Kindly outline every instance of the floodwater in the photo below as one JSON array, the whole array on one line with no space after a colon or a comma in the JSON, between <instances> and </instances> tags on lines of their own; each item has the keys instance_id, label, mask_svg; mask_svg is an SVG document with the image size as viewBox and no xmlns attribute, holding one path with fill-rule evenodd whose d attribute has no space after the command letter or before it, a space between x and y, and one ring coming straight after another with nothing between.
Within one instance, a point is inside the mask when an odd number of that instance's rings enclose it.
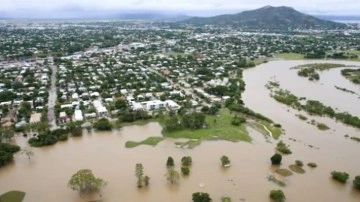
<instances>
[{"instance_id":1,"label":"floodwater","mask_svg":"<svg viewBox=\"0 0 360 202\"><path fill-rule=\"evenodd\" d=\"M110 132L85 132L81 138L71 138L65 142L61 142L53 146L42 148L33 148L34 155L29 162L25 155L15 154L15 162L0 169L0 194L12 190L26 191L25 202L80 202L97 200L101 199L105 202L119 201L130 202L158 202L162 201L183 202L191 202L191 194L198 191L209 193L214 202L219 201L222 196L230 196L233 201L248 201L263 202L269 201L269 192L273 189L283 189L288 201L296 202L309 201L317 201L336 202L341 201L354 202L360 200L360 192L352 189L351 182L355 175L360 175L358 156L360 149L360 144L344 137L345 133L351 136L360 135L359 130L341 124L327 118L313 118L320 122L326 123L332 129L327 131L320 131L315 127L299 120L294 114L300 113L276 102L268 96L269 92L264 86L271 77L276 76L283 88L287 88L297 94L314 99L319 98L305 93L308 89L320 91L316 96L327 95L322 89L327 82L325 76L321 75L321 80L310 88L302 88L310 82L297 77L295 70L288 70L291 66L305 62L294 62L274 61L243 72L247 90L243 96L244 102L251 108L271 118L282 125L287 134L280 138L290 145L293 154L284 157L281 167L285 168L296 160L301 160L305 163L314 162L318 163L318 168L312 169L305 166L306 174L295 174L284 179L288 186L282 188L267 180L268 175L274 174L275 168L271 166L269 158L274 152L276 141L269 142L259 133L249 128L253 142L249 143L242 142L236 143L221 141L207 141L193 149L183 149L175 147L174 142L179 140L167 139L155 147L149 146L141 146L130 149L125 148L125 142L130 140L139 141L151 136L161 136L161 126L157 123L152 123L142 126L129 126ZM81 169L91 169L96 176L104 179L109 183L100 194L81 197L66 186L72 174ZM193 157L193 163L189 177L181 177L179 185L170 185L165 179L167 156L172 156L176 163L176 170L180 172L180 158L189 155ZM334 88L328 93L334 93L339 97L334 96L338 101L333 103L329 101L323 103L342 109L356 112L360 99L347 102L341 98L347 94ZM143 163L146 176L150 176L150 187L141 189L136 188L135 163ZM331 170L347 171L350 175L350 179L346 185L337 184L330 179ZM221 169L219 160L222 155L228 155L233 165L227 169ZM356 87L341 79L341 74L335 78L341 81L337 85L341 87L351 88L355 91ZM25 138L19 136L13 141L24 147L28 144ZM290 84L297 87L294 91L290 88ZM205 183L205 187L200 188L199 183ZM295 138L297 142L290 141L289 138ZM315 146L311 149L308 145Z\"/></svg>"}]
</instances>

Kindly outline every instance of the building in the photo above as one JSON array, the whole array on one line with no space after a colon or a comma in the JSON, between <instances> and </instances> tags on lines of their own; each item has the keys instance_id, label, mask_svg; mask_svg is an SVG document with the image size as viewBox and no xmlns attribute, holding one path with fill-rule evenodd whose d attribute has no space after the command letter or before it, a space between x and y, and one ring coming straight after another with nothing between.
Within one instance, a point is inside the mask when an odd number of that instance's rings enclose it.
<instances>
[{"instance_id":1,"label":"building","mask_svg":"<svg viewBox=\"0 0 360 202\"><path fill-rule=\"evenodd\" d=\"M84 119L82 113L82 111L78 109L76 110L75 111L74 116L74 120L77 121L83 121Z\"/></svg>"}]
</instances>

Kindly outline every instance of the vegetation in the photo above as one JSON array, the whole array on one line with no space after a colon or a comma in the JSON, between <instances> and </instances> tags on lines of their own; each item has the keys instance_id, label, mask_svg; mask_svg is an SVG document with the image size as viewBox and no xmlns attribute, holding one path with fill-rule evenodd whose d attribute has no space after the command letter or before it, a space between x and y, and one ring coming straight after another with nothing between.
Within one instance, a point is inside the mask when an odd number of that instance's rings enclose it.
<instances>
[{"instance_id":1,"label":"vegetation","mask_svg":"<svg viewBox=\"0 0 360 202\"><path fill-rule=\"evenodd\" d=\"M192 165L192 160L191 156L184 156L181 160L182 166L183 166L187 167Z\"/></svg>"},{"instance_id":2,"label":"vegetation","mask_svg":"<svg viewBox=\"0 0 360 202\"><path fill-rule=\"evenodd\" d=\"M11 191L6 193L5 193L1 195L0 196L0 201L3 202L22 202L24 199L26 194L25 192L17 191Z\"/></svg>"},{"instance_id":3,"label":"vegetation","mask_svg":"<svg viewBox=\"0 0 360 202\"><path fill-rule=\"evenodd\" d=\"M306 116L299 114L295 115L301 120L306 121L308 118Z\"/></svg>"},{"instance_id":4,"label":"vegetation","mask_svg":"<svg viewBox=\"0 0 360 202\"><path fill-rule=\"evenodd\" d=\"M271 190L270 195L270 197L273 201L278 202L284 202L285 200L285 194L280 190Z\"/></svg>"},{"instance_id":5,"label":"vegetation","mask_svg":"<svg viewBox=\"0 0 360 202\"><path fill-rule=\"evenodd\" d=\"M281 142L278 142L276 149L280 152L284 154L292 154L291 150L289 149L289 145L286 145L283 141L279 141Z\"/></svg>"},{"instance_id":6,"label":"vegetation","mask_svg":"<svg viewBox=\"0 0 360 202\"><path fill-rule=\"evenodd\" d=\"M125 143L125 147L128 148L132 148L142 145L146 145L155 146L160 142L164 140L164 138L162 137L150 137L142 141L138 142L132 141L128 141Z\"/></svg>"},{"instance_id":7,"label":"vegetation","mask_svg":"<svg viewBox=\"0 0 360 202\"><path fill-rule=\"evenodd\" d=\"M224 167L229 167L230 165L230 160L227 156L223 155L220 159L221 161L221 165Z\"/></svg>"},{"instance_id":8,"label":"vegetation","mask_svg":"<svg viewBox=\"0 0 360 202\"><path fill-rule=\"evenodd\" d=\"M251 138L248 133L245 126L246 125L234 126L230 123L233 117L227 109L221 109L218 116L208 115L206 116L204 125L207 127L195 130L183 128L184 129L174 131L170 131L166 130L166 125L163 134L165 137L178 138L186 138L191 140L195 142L195 146L199 144L201 140L215 140L219 139L224 140L235 142L242 141L250 142Z\"/></svg>"},{"instance_id":9,"label":"vegetation","mask_svg":"<svg viewBox=\"0 0 360 202\"><path fill-rule=\"evenodd\" d=\"M323 123L317 123L317 125L316 125L319 130L324 130L322 131L326 130L329 130L330 128L326 125Z\"/></svg>"},{"instance_id":10,"label":"vegetation","mask_svg":"<svg viewBox=\"0 0 360 202\"><path fill-rule=\"evenodd\" d=\"M208 193L198 192L194 193L193 193L192 197L192 201L195 202L211 202L212 200L209 195Z\"/></svg>"},{"instance_id":11,"label":"vegetation","mask_svg":"<svg viewBox=\"0 0 360 202\"><path fill-rule=\"evenodd\" d=\"M303 54L295 53L279 53L274 55L275 58L279 58L287 60L302 60L304 59L304 55Z\"/></svg>"},{"instance_id":12,"label":"vegetation","mask_svg":"<svg viewBox=\"0 0 360 202\"><path fill-rule=\"evenodd\" d=\"M182 174L186 176L190 174L190 168L188 167L181 167L181 170Z\"/></svg>"},{"instance_id":13,"label":"vegetation","mask_svg":"<svg viewBox=\"0 0 360 202\"><path fill-rule=\"evenodd\" d=\"M302 167L303 167L304 164L303 163L301 160L296 160L295 163L297 166Z\"/></svg>"},{"instance_id":14,"label":"vegetation","mask_svg":"<svg viewBox=\"0 0 360 202\"><path fill-rule=\"evenodd\" d=\"M280 175L284 177L287 177L292 175L293 174L290 170L286 169L277 169L275 172Z\"/></svg>"},{"instance_id":15,"label":"vegetation","mask_svg":"<svg viewBox=\"0 0 360 202\"><path fill-rule=\"evenodd\" d=\"M291 165L289 166L290 170L296 173L300 174L304 174L305 172L305 171L302 167L297 165L296 163L295 165Z\"/></svg>"},{"instance_id":16,"label":"vegetation","mask_svg":"<svg viewBox=\"0 0 360 202\"><path fill-rule=\"evenodd\" d=\"M273 165L279 165L281 163L282 157L281 155L276 153L276 154L273 155L270 159Z\"/></svg>"},{"instance_id":17,"label":"vegetation","mask_svg":"<svg viewBox=\"0 0 360 202\"><path fill-rule=\"evenodd\" d=\"M345 172L333 171L331 173L333 179L337 181L342 183L346 183L347 179L348 181L349 175L349 174Z\"/></svg>"},{"instance_id":18,"label":"vegetation","mask_svg":"<svg viewBox=\"0 0 360 202\"><path fill-rule=\"evenodd\" d=\"M137 178L137 184L138 188L140 188L144 186L148 186L149 184L150 177L146 176L144 176L144 169L142 164L141 163L137 163L135 169L135 175Z\"/></svg>"},{"instance_id":19,"label":"vegetation","mask_svg":"<svg viewBox=\"0 0 360 202\"><path fill-rule=\"evenodd\" d=\"M310 79L308 80L319 80L320 78L319 74L316 72L314 68L303 68L299 70L298 73L299 76L306 77Z\"/></svg>"},{"instance_id":20,"label":"vegetation","mask_svg":"<svg viewBox=\"0 0 360 202\"><path fill-rule=\"evenodd\" d=\"M170 155L167 160L166 165L168 168L173 167L175 166L174 161L174 160Z\"/></svg>"},{"instance_id":21,"label":"vegetation","mask_svg":"<svg viewBox=\"0 0 360 202\"><path fill-rule=\"evenodd\" d=\"M179 182L180 178L180 177L179 173L175 170L173 170L175 169L171 167L167 169L167 173L166 175L167 181L171 183L172 184L177 184Z\"/></svg>"},{"instance_id":22,"label":"vegetation","mask_svg":"<svg viewBox=\"0 0 360 202\"><path fill-rule=\"evenodd\" d=\"M311 162L307 164L308 166L312 168L316 168L317 166L317 164L313 162Z\"/></svg>"},{"instance_id":23,"label":"vegetation","mask_svg":"<svg viewBox=\"0 0 360 202\"><path fill-rule=\"evenodd\" d=\"M355 141L360 142L360 138L358 137L351 137L350 139Z\"/></svg>"},{"instance_id":24,"label":"vegetation","mask_svg":"<svg viewBox=\"0 0 360 202\"><path fill-rule=\"evenodd\" d=\"M287 91L280 89L274 91L273 98L277 101L292 107L296 109L303 110L307 112L311 115L328 116L344 123L355 127L360 128L360 118L355 116L353 116L346 112L335 112L335 110L328 106L326 106L320 102L315 100L308 100L307 99L306 104L302 105L299 100L301 100L299 98ZM322 129L326 129L325 125L321 124L318 125Z\"/></svg>"},{"instance_id":25,"label":"vegetation","mask_svg":"<svg viewBox=\"0 0 360 202\"><path fill-rule=\"evenodd\" d=\"M0 143L0 167L4 166L5 165L13 160L13 154L19 151L20 151L20 147L16 145L12 145L7 143Z\"/></svg>"},{"instance_id":26,"label":"vegetation","mask_svg":"<svg viewBox=\"0 0 360 202\"><path fill-rule=\"evenodd\" d=\"M103 118L99 120L95 123L94 123L93 127L98 130L101 131L107 131L112 130L113 126L108 119L104 118Z\"/></svg>"},{"instance_id":27,"label":"vegetation","mask_svg":"<svg viewBox=\"0 0 360 202\"><path fill-rule=\"evenodd\" d=\"M360 176L356 176L353 181L353 185L356 189L360 189Z\"/></svg>"},{"instance_id":28,"label":"vegetation","mask_svg":"<svg viewBox=\"0 0 360 202\"><path fill-rule=\"evenodd\" d=\"M57 138L55 135L51 135L51 133L47 132L43 134L39 134L38 136L30 138L28 141L29 144L33 147L39 147L53 145L57 142L58 139Z\"/></svg>"},{"instance_id":29,"label":"vegetation","mask_svg":"<svg viewBox=\"0 0 360 202\"><path fill-rule=\"evenodd\" d=\"M267 178L269 182L270 181L273 182L279 186L283 187L287 185L283 182L283 181L278 179L274 176L273 175L269 175Z\"/></svg>"},{"instance_id":30,"label":"vegetation","mask_svg":"<svg viewBox=\"0 0 360 202\"><path fill-rule=\"evenodd\" d=\"M92 192L101 190L107 184L104 180L100 178L96 178L93 174L91 170L87 169L83 169L78 171L77 171L71 178L68 183L68 187L75 191L77 191L80 195Z\"/></svg>"},{"instance_id":31,"label":"vegetation","mask_svg":"<svg viewBox=\"0 0 360 202\"><path fill-rule=\"evenodd\" d=\"M360 69L343 69L341 72L342 75L346 78L352 82L356 84L360 84Z\"/></svg>"},{"instance_id":32,"label":"vegetation","mask_svg":"<svg viewBox=\"0 0 360 202\"><path fill-rule=\"evenodd\" d=\"M222 197L221 200L221 202L232 202L231 198L229 197Z\"/></svg>"}]
</instances>

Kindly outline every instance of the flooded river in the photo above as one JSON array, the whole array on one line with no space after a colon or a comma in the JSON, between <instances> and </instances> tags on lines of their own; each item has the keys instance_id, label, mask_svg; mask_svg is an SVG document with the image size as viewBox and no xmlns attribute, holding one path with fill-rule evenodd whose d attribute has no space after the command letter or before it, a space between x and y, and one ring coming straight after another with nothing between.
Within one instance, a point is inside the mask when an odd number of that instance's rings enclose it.
<instances>
[{"instance_id":1,"label":"flooded river","mask_svg":"<svg viewBox=\"0 0 360 202\"><path fill-rule=\"evenodd\" d=\"M167 139L155 146L141 146L130 149L125 148L125 142L130 140L139 141L151 136L161 136L161 126L157 123L150 123L143 126L129 126L110 132L85 132L82 138L71 138L67 141L45 148L33 148L34 154L30 162L25 155L16 154L14 163L0 169L0 194L12 190L26 191L25 202L78 202L98 200L109 202L115 201L134 202L158 202L162 201L183 202L191 202L191 194L199 191L209 193L214 202L220 201L221 196L230 196L233 201L251 201L260 202L269 201L269 190L281 188L266 179L276 169L271 166L269 158L274 152L276 141L267 142L265 138L257 132L249 129L253 140L251 144L243 142L235 143L221 141L207 141L193 149L181 149L174 146L175 139ZM320 131L315 127L299 120L295 115L299 113L273 100L264 86L274 75L282 86L297 95L319 100L324 99L325 104L359 115L359 99L355 98L345 104L342 100L343 96L351 96L334 88L327 91L321 90L328 85L333 85L332 80L321 74L321 80L315 84L297 76L295 71L288 70L291 66L305 62L294 62L274 61L243 72L247 89L242 97L247 106L271 118L282 125L287 134L280 139L291 145L292 154L283 158L282 167L286 168L296 160L301 160L305 163L316 162L319 168L311 169L305 166L306 174L295 174L285 179L287 186L282 188L288 200L293 202L314 201L336 202L341 201L359 201L360 193L352 189L351 182L355 175L360 175L358 156L360 149L360 144L344 137L345 134L360 136L359 130L335 122L327 118L314 118L320 122L326 123L332 129L328 131ZM95 175L106 180L108 184L99 195L82 197L67 187L67 182L76 171L85 168L91 169ZM176 163L176 170L180 172L180 159L186 155L192 156L193 163L189 177L181 177L179 185L170 185L165 179L167 156L172 156ZM146 176L150 176L150 187L145 189L136 188L135 163L143 163ZM331 170L347 171L350 175L350 179L346 185L341 185L331 180L330 175ZM338 73L336 85L356 91L356 87L350 84ZM223 154L229 156L233 166L225 170L220 167L220 158ZM21 146L27 146L25 138L18 136L14 141ZM292 142L287 138L295 138L298 142ZM333 96L334 101L327 97L322 96ZM316 90L321 93L306 92ZM206 184L202 189L200 183ZM309 144L315 147L310 149Z\"/></svg>"}]
</instances>

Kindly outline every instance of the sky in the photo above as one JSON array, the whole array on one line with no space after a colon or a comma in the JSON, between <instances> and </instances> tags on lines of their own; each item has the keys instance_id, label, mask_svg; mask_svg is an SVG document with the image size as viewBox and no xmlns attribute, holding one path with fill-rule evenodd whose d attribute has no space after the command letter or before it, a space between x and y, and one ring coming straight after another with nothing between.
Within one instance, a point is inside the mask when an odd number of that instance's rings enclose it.
<instances>
[{"instance_id":1,"label":"sky","mask_svg":"<svg viewBox=\"0 0 360 202\"><path fill-rule=\"evenodd\" d=\"M131 12L159 12L177 14L182 14L196 16L209 16L226 13L234 13L259 8L267 5L278 6L289 6L306 13L317 15L360 15L359 11L360 7L360 0L271 0L273 1L265 0L0 0L0 16L21 17L37 18L38 17L71 17L91 15L95 16L100 15L104 15L104 13Z\"/></svg>"}]
</instances>

